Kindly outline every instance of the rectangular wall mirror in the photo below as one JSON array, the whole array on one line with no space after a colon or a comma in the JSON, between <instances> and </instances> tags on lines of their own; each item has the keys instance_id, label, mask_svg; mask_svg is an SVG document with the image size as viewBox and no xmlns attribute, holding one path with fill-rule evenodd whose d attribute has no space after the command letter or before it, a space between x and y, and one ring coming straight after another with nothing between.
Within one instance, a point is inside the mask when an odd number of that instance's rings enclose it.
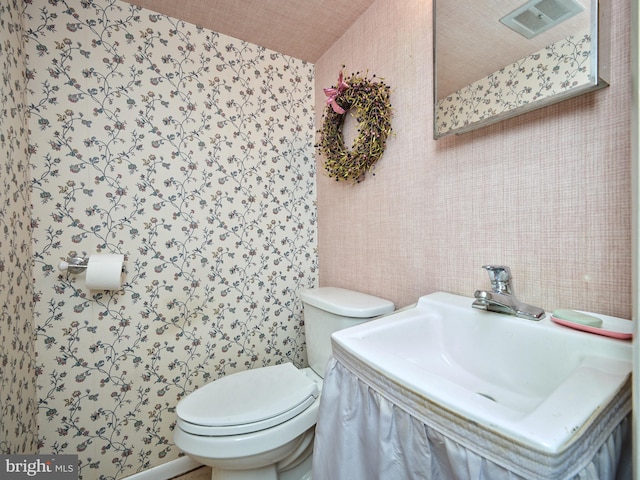
<instances>
[{"instance_id":1,"label":"rectangular wall mirror","mask_svg":"<svg viewBox=\"0 0 640 480\"><path fill-rule=\"evenodd\" d=\"M433 0L434 80L434 138L463 133L608 85L608 36L605 0L477 0Z\"/></svg>"}]
</instances>

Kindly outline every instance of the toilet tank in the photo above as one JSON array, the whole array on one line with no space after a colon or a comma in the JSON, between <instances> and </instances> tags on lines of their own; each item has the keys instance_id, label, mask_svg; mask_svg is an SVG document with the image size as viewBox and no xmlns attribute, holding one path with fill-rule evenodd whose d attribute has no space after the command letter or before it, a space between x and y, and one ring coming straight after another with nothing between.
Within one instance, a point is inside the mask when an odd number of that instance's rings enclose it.
<instances>
[{"instance_id":1,"label":"toilet tank","mask_svg":"<svg viewBox=\"0 0 640 480\"><path fill-rule=\"evenodd\" d=\"M365 322L381 315L394 311L394 304L387 300L374 296L337 287L320 287L300 291L299 296L303 303L303 309L306 343L309 366L319 375L324 378L325 369L332 352L331 345L331 334L336 331Z\"/></svg>"}]
</instances>

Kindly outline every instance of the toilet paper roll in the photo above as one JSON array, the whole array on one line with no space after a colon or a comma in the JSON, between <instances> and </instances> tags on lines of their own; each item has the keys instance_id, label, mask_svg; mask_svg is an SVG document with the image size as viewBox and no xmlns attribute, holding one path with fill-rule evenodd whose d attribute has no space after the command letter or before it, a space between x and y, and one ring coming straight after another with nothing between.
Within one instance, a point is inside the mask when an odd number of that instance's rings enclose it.
<instances>
[{"instance_id":1,"label":"toilet paper roll","mask_svg":"<svg viewBox=\"0 0 640 480\"><path fill-rule=\"evenodd\" d=\"M120 290L123 280L123 271L124 255L120 254L100 254L90 256L87 267L86 274L86 284L89 289L96 290Z\"/></svg>"}]
</instances>

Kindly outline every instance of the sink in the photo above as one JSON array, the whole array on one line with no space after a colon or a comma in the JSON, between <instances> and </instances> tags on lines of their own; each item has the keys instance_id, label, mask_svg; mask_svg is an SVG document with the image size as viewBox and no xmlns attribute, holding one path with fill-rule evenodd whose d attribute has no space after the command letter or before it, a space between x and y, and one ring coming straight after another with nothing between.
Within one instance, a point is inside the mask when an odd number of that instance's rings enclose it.
<instances>
[{"instance_id":1,"label":"sink","mask_svg":"<svg viewBox=\"0 0 640 480\"><path fill-rule=\"evenodd\" d=\"M555 323L548 316L536 322L498 313L482 311L471 308L473 298L439 292L421 297L416 305L378 319L333 334L334 350L341 349L396 385L476 424L539 450L551 453L560 451L601 411L623 391L630 390L629 381L632 368L632 342L575 330ZM597 316L610 321L625 321L602 315Z\"/></svg>"}]
</instances>

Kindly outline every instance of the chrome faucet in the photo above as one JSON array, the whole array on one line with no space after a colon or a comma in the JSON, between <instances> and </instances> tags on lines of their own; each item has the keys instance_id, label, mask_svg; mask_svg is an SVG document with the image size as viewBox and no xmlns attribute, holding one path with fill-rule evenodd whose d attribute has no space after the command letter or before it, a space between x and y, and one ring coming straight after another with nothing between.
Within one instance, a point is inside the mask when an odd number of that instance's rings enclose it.
<instances>
[{"instance_id":1,"label":"chrome faucet","mask_svg":"<svg viewBox=\"0 0 640 480\"><path fill-rule=\"evenodd\" d=\"M476 299L471 306L475 308L518 316L519 317L537 321L544 317L545 311L541 308L526 304L517 300L512 290L510 268L507 266L484 265L482 268L486 269L490 277L492 288L490 292L482 290L477 290L474 295Z\"/></svg>"}]
</instances>

